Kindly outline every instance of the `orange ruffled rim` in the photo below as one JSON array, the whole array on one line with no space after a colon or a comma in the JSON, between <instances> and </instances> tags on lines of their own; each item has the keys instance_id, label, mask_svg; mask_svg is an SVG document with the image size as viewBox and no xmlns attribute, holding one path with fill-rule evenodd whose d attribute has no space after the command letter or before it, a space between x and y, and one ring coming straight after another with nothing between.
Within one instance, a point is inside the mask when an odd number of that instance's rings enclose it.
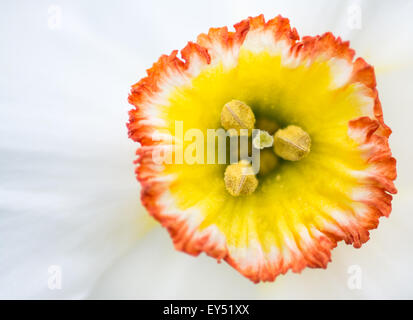
<instances>
[{"instance_id":1,"label":"orange ruffled rim","mask_svg":"<svg viewBox=\"0 0 413 320\"><path fill-rule=\"evenodd\" d=\"M396 160L392 156L388 141L392 130L383 122L383 113L376 86L374 68L362 58L354 59L355 51L349 47L349 42L336 37L330 32L314 37L309 36L303 37L301 41L295 28L291 29L288 19L278 16L266 22L263 15L250 17L234 25L235 31L230 33L226 27L210 29L208 33L199 35L196 43L190 42L181 51L182 60L178 56L178 50L173 51L170 55L162 55L147 72L148 76L133 85L128 100L135 108L129 112L128 134L131 139L141 144L137 151L136 170L137 178L142 185L141 198L143 204L152 216L162 224L169 231L176 249L195 256L203 252L219 261L224 260L246 277L255 282L264 281L272 281L280 274L284 274L290 269L294 272L299 272L306 267L325 268L331 260L331 250L342 240L358 248L369 239L369 230L377 228L381 216L389 216L391 209L392 194L398 193L393 182L396 178ZM364 203L369 207L368 212L358 217L349 219L346 225L330 225L321 230L312 230L312 236L317 240L310 243L300 243L301 254L297 255L291 250L292 256L287 262L281 254L270 263L262 263L258 266L243 264L229 252L224 238L218 236L216 230L207 228L202 231L192 229L186 220L178 216L169 214L162 204L161 197L168 190L169 182L158 178L159 173L152 159L152 150L163 141L152 141L152 135L156 128L156 124L147 111L153 98L162 92L161 81L173 74L185 74L191 66L192 61L197 60L209 65L214 59L219 59L219 51L214 49L218 46L229 51L243 43L247 34L254 31L271 31L275 39L286 41L290 47L289 52L292 57L310 61L318 57L346 59L354 68L348 83L359 83L365 86L365 95L374 99L374 117L363 116L348 122L348 134L358 145L370 167L360 178L367 183L368 193L364 193L362 198L354 200Z\"/></svg>"}]
</instances>

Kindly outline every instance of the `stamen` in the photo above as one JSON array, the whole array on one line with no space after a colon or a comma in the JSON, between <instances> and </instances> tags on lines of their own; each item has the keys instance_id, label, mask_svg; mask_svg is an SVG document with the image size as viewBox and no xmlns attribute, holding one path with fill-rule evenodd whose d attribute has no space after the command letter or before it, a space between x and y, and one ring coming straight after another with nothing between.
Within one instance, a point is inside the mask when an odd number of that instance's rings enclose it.
<instances>
[{"instance_id":1,"label":"stamen","mask_svg":"<svg viewBox=\"0 0 413 320\"><path fill-rule=\"evenodd\" d=\"M250 136L254 127L255 122L255 118L254 114L252 110L248 105L241 101L237 100L232 100L225 104L221 113L221 124L226 130L235 129L235 131L239 136L240 132L240 129L248 129L248 136Z\"/></svg>"},{"instance_id":2,"label":"stamen","mask_svg":"<svg viewBox=\"0 0 413 320\"><path fill-rule=\"evenodd\" d=\"M277 155L285 160L296 161L300 160L306 156L310 153L311 139L307 132L295 125L291 125L283 129L278 130L274 136L274 150Z\"/></svg>"},{"instance_id":3,"label":"stamen","mask_svg":"<svg viewBox=\"0 0 413 320\"><path fill-rule=\"evenodd\" d=\"M232 196L249 195L254 192L258 185L258 181L253 172L253 170L249 162L243 160L235 164L232 164L227 167L225 171L224 178L225 185L227 190Z\"/></svg>"}]
</instances>

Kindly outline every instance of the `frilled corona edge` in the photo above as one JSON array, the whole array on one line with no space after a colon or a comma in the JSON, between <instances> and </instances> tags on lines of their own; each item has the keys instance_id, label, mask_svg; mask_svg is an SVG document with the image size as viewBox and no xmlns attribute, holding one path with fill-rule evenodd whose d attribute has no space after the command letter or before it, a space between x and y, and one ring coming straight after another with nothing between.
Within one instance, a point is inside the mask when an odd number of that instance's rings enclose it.
<instances>
[{"instance_id":1,"label":"frilled corona edge","mask_svg":"<svg viewBox=\"0 0 413 320\"><path fill-rule=\"evenodd\" d=\"M262 15L246 19L234 25L235 31L230 33L227 28L211 28L208 33L199 35L196 43L190 42L181 52L182 59L178 57L178 51L174 51L169 55L163 55L147 72L148 76L133 85L128 101L136 107L129 112L130 119L127 125L130 138L139 143L136 175L142 186L141 199L150 214L168 230L177 249L193 255L203 252L219 261L224 260L253 282L272 281L280 274L285 274L289 269L298 273L306 267L325 268L331 259L331 251L341 239L357 248L369 239L369 230L377 227L381 216L390 216L392 195L397 192L393 182L396 178L396 161L392 156L388 141L391 131L385 123L377 90L374 69L361 58L354 59L355 53L349 44L329 33L313 37L305 36L300 41L296 29L290 27L289 20L280 16L266 22ZM235 242L230 239L232 232L228 232L219 224L210 219L206 222L205 208L196 205L181 207L171 186L176 184L176 175L163 173L164 168L152 162L152 151L157 148L167 148L171 141L166 138L152 139L167 124L158 105L167 106L170 93L195 78L205 69L220 66L225 70L236 68L240 50L247 50L253 54L265 51L272 55L280 55L284 66L291 69L325 62L330 66L333 74L331 88L357 87L357 94L366 101L365 110L355 118L347 120L347 136L353 142L365 164L362 169L350 171L357 182L348 195L352 202L343 210L332 210L325 214L316 215L305 223L289 224L276 230L282 235L274 243L263 246L259 235L245 242Z\"/></svg>"}]
</instances>

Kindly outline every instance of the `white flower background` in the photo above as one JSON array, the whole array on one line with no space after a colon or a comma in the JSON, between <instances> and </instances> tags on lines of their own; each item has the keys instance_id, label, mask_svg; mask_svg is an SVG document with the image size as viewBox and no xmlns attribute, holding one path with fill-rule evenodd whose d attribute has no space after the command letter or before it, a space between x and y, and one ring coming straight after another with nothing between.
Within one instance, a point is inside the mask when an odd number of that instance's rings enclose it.
<instances>
[{"instance_id":1,"label":"white flower background","mask_svg":"<svg viewBox=\"0 0 413 320\"><path fill-rule=\"evenodd\" d=\"M413 90L413 19L413 1L283 1L279 0L261 1L159 1L62 1L9 1L0 1L0 298L81 299L133 298L305 299L413 298L412 248L413 238L413 150L412 146ZM126 99L131 85L140 79L161 54L180 48L210 27L231 26L242 19L262 13L269 19L279 14L288 17L301 36L319 34L330 31L349 41L358 54L375 66L379 90L386 122L393 130L390 143L398 164L397 194L393 202L393 211L389 219L382 218L378 229L371 232L371 240L358 250L341 242L333 252L332 260L327 269L306 269L300 274L287 273L272 283L253 284L226 264L202 255L197 258L175 251L168 235L146 212L139 202L139 187L134 175L134 152L138 145L128 139L126 127L130 106ZM59 265L62 271L61 290L48 289L50 265ZM348 286L349 268L358 265L362 273L362 288L353 290ZM361 28L353 28L350 20L353 5L361 7Z\"/></svg>"}]
</instances>

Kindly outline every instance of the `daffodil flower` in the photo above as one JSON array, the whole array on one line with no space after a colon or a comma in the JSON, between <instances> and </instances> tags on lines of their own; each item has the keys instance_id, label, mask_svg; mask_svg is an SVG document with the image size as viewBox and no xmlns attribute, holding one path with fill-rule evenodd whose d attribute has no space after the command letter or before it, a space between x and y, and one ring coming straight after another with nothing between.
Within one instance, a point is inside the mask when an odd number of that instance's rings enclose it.
<instances>
[{"instance_id":1,"label":"daffodil flower","mask_svg":"<svg viewBox=\"0 0 413 320\"><path fill-rule=\"evenodd\" d=\"M123 1L120 6L77 1L52 4L2 1L0 5L2 43L0 89L0 298L69 298L238 299L333 298L412 298L411 261L413 190L411 135L412 103L412 2L403 1L382 2L372 1L219 1L153 1ZM246 187L242 169L248 164L159 164L153 172L151 153L164 143L154 138L174 138L174 122L181 120L186 130L226 129L221 118L224 106L235 99L249 107L255 118L253 129L261 129L260 141L253 135L247 137L260 154L260 168ZM162 56L148 76L144 72L160 55L185 46L189 39L193 42L183 51ZM389 202L394 189L395 167L391 152L397 160L397 195ZM250 125L236 108L230 109L246 127ZM132 84L147 77L130 91L131 106L126 99Z\"/></svg>"},{"instance_id":2,"label":"daffodil flower","mask_svg":"<svg viewBox=\"0 0 413 320\"><path fill-rule=\"evenodd\" d=\"M133 86L128 100L137 108L130 110L129 137L139 143L136 174L142 186L142 201L149 213L169 231L176 249L196 256L203 252L219 261L224 260L253 282L270 281L290 270L300 273L305 267L326 268L331 258L331 250L342 240L358 248L369 239L369 230L376 228L380 217L390 215L392 195L397 192L393 182L396 177L396 161L392 156L388 141L391 131L384 121L373 67L360 57L356 58L348 43L328 32L320 36L300 38L296 29L290 27L289 20L280 16L267 21L262 15L246 19L234 25L235 31L230 33L227 28L211 28L208 33L199 35L196 43L191 42L181 51L182 59L178 58L178 50L163 56L148 71L148 75ZM176 135L175 121L182 121L185 127L201 129L206 138L208 129L230 126L253 129L254 117L286 127L275 134L275 153L285 160L257 179L251 174L242 175L239 167L232 165L235 170L224 172L230 181L225 186L223 175L224 165L205 164L202 158L197 164L166 164L160 167L153 161L153 152L168 149L175 157L178 151L173 149L183 138ZM162 132L172 132L157 139L153 138ZM190 143L185 138L184 147Z\"/></svg>"}]
</instances>

